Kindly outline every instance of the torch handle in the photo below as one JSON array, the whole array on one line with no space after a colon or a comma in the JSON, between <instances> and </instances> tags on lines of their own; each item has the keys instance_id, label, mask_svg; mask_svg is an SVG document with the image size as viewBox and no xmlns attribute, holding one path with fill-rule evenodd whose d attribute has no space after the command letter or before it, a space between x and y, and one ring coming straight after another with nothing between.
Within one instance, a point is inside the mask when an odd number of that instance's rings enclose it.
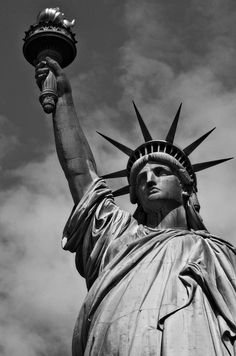
<instances>
[{"instance_id":1,"label":"torch handle","mask_svg":"<svg viewBox=\"0 0 236 356\"><path fill-rule=\"evenodd\" d=\"M49 71L49 73L42 85L42 88L39 100L45 112L45 113L49 114L53 112L54 112L58 98L57 91L57 82L55 76L52 71Z\"/></svg>"}]
</instances>

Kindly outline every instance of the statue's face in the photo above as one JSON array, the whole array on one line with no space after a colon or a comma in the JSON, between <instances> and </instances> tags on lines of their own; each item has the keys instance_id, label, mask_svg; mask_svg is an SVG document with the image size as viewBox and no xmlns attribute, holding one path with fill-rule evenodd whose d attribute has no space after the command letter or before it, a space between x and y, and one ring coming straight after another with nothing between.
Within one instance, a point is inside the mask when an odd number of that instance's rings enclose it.
<instances>
[{"instance_id":1,"label":"statue's face","mask_svg":"<svg viewBox=\"0 0 236 356\"><path fill-rule=\"evenodd\" d=\"M137 176L136 185L136 191L139 203L140 203L146 213L153 212L157 211L161 206L165 205L173 205L173 207L178 206L183 204L182 195L182 188L179 179L173 173L170 168L166 165L160 164L156 162L151 161L146 164L140 171Z\"/></svg>"}]
</instances>

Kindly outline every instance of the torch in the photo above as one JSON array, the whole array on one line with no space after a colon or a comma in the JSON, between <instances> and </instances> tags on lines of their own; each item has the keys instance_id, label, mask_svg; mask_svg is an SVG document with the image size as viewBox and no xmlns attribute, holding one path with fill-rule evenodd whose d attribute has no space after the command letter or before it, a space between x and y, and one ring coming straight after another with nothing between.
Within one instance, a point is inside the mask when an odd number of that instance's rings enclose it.
<instances>
[{"instance_id":1,"label":"torch","mask_svg":"<svg viewBox=\"0 0 236 356\"><path fill-rule=\"evenodd\" d=\"M38 63L46 58L47 56L57 61L63 69L70 64L74 59L76 55L76 42L75 35L71 29L74 26L75 20L69 21L65 19L63 14L58 7L56 8L46 8L39 13L37 17L36 24L30 26L29 30L25 32L25 35L23 49L23 53L27 61L35 67ZM39 100L44 110L47 114L52 113L55 109L58 97L57 94L57 86L56 79L51 70L42 85L41 92Z\"/></svg>"}]
</instances>

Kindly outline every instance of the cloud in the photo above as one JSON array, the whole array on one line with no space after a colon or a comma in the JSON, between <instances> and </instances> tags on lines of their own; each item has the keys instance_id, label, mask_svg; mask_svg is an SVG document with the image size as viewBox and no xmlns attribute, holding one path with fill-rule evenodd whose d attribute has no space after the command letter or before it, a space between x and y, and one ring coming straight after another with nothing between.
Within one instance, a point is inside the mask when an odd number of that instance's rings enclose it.
<instances>
[{"instance_id":1,"label":"cloud","mask_svg":"<svg viewBox=\"0 0 236 356\"><path fill-rule=\"evenodd\" d=\"M42 162L34 162L11 172L19 184L0 194L1 205L0 210L1 241L0 258L2 267L0 274L2 288L0 310L2 345L2 355L27 355L31 356L42 355L69 355L70 343L74 321L85 294L84 284L74 267L73 256L61 250L60 241L61 233L67 217L73 204L68 192L66 183L54 153L49 153Z\"/></svg>"},{"instance_id":2,"label":"cloud","mask_svg":"<svg viewBox=\"0 0 236 356\"><path fill-rule=\"evenodd\" d=\"M12 150L14 150L19 143L17 136L17 132L15 127L14 126L5 116L1 115L0 116L0 128L1 132L0 137L0 158L2 161L4 157L7 157Z\"/></svg>"}]
</instances>

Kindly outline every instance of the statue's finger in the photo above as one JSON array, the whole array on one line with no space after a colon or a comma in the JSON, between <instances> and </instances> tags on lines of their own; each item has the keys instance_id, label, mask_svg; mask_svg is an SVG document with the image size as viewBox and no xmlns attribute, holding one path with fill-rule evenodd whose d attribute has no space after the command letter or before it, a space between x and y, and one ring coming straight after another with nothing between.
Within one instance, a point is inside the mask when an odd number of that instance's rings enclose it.
<instances>
[{"instance_id":1,"label":"statue's finger","mask_svg":"<svg viewBox=\"0 0 236 356\"><path fill-rule=\"evenodd\" d=\"M35 76L35 77L37 85L41 88L42 84L47 77L47 74L41 74L37 76Z\"/></svg>"},{"instance_id":2,"label":"statue's finger","mask_svg":"<svg viewBox=\"0 0 236 356\"><path fill-rule=\"evenodd\" d=\"M46 57L46 62L49 68L52 69L54 73L58 76L61 74L62 70L59 64L54 60L49 57Z\"/></svg>"},{"instance_id":3,"label":"statue's finger","mask_svg":"<svg viewBox=\"0 0 236 356\"><path fill-rule=\"evenodd\" d=\"M37 64L35 67L37 70L37 68L41 68L47 66L47 62L45 61L41 61L38 63Z\"/></svg>"},{"instance_id":4,"label":"statue's finger","mask_svg":"<svg viewBox=\"0 0 236 356\"><path fill-rule=\"evenodd\" d=\"M42 83L46 80L47 76L48 75L41 75L39 76L35 76L36 83L39 85L39 83Z\"/></svg>"},{"instance_id":5,"label":"statue's finger","mask_svg":"<svg viewBox=\"0 0 236 356\"><path fill-rule=\"evenodd\" d=\"M41 80L46 78L48 74L49 73L43 73L41 74L35 75L35 78Z\"/></svg>"},{"instance_id":6,"label":"statue's finger","mask_svg":"<svg viewBox=\"0 0 236 356\"><path fill-rule=\"evenodd\" d=\"M40 75L43 74L48 75L49 71L49 69L47 68L39 68L35 70L35 78Z\"/></svg>"}]
</instances>

